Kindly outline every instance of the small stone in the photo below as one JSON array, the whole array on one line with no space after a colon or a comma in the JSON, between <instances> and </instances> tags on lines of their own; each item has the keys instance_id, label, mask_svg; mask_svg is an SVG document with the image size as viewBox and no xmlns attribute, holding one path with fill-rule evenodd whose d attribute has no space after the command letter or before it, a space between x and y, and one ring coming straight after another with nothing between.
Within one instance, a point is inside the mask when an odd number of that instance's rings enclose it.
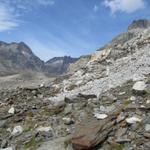
<instances>
[{"instance_id":1,"label":"small stone","mask_svg":"<svg viewBox=\"0 0 150 150\"><path fill-rule=\"evenodd\" d=\"M101 106L100 107L100 111L106 113L108 113L114 110L115 110L115 106L113 105L109 106L105 106L107 107Z\"/></svg>"},{"instance_id":2,"label":"small stone","mask_svg":"<svg viewBox=\"0 0 150 150\"><path fill-rule=\"evenodd\" d=\"M150 124L146 124L145 127L145 131L150 132Z\"/></svg>"},{"instance_id":3,"label":"small stone","mask_svg":"<svg viewBox=\"0 0 150 150\"><path fill-rule=\"evenodd\" d=\"M47 127L43 127L41 126L36 129L38 132L47 132L52 131L52 130L51 126Z\"/></svg>"},{"instance_id":4,"label":"small stone","mask_svg":"<svg viewBox=\"0 0 150 150\"><path fill-rule=\"evenodd\" d=\"M23 131L23 128L21 126L18 126L14 127L14 128L11 134L14 136L20 135Z\"/></svg>"},{"instance_id":5,"label":"small stone","mask_svg":"<svg viewBox=\"0 0 150 150\"><path fill-rule=\"evenodd\" d=\"M136 99L136 97L135 96L131 96L130 99L131 101L135 101Z\"/></svg>"},{"instance_id":6,"label":"small stone","mask_svg":"<svg viewBox=\"0 0 150 150\"><path fill-rule=\"evenodd\" d=\"M63 97L59 98L61 97L52 97L54 98L49 98L50 103L54 106L60 107L64 107L66 105Z\"/></svg>"},{"instance_id":7,"label":"small stone","mask_svg":"<svg viewBox=\"0 0 150 150\"><path fill-rule=\"evenodd\" d=\"M73 108L72 104L68 104L65 109L64 112L66 115L71 113Z\"/></svg>"},{"instance_id":8,"label":"small stone","mask_svg":"<svg viewBox=\"0 0 150 150\"><path fill-rule=\"evenodd\" d=\"M147 108L143 105L141 105L140 108Z\"/></svg>"},{"instance_id":9,"label":"small stone","mask_svg":"<svg viewBox=\"0 0 150 150\"><path fill-rule=\"evenodd\" d=\"M66 125L70 125L74 123L74 121L70 118L65 117L63 118L62 119Z\"/></svg>"},{"instance_id":10,"label":"small stone","mask_svg":"<svg viewBox=\"0 0 150 150\"><path fill-rule=\"evenodd\" d=\"M6 120L0 120L0 128L4 128L4 127L6 124Z\"/></svg>"},{"instance_id":11,"label":"small stone","mask_svg":"<svg viewBox=\"0 0 150 150\"><path fill-rule=\"evenodd\" d=\"M127 92L120 92L119 94L120 96L125 94Z\"/></svg>"},{"instance_id":12,"label":"small stone","mask_svg":"<svg viewBox=\"0 0 150 150\"><path fill-rule=\"evenodd\" d=\"M117 138L117 139L121 137L126 134L127 128L119 128L115 134L115 135Z\"/></svg>"},{"instance_id":13,"label":"small stone","mask_svg":"<svg viewBox=\"0 0 150 150\"><path fill-rule=\"evenodd\" d=\"M142 119L135 117L129 117L131 118L127 118L126 121L126 122L130 124L134 124L138 122L141 122L142 120Z\"/></svg>"},{"instance_id":14,"label":"small stone","mask_svg":"<svg viewBox=\"0 0 150 150\"><path fill-rule=\"evenodd\" d=\"M94 116L95 117L98 119L104 119L108 117L108 115L106 114L95 113Z\"/></svg>"},{"instance_id":15,"label":"small stone","mask_svg":"<svg viewBox=\"0 0 150 150\"><path fill-rule=\"evenodd\" d=\"M144 133L144 137L149 138L150 140L150 133Z\"/></svg>"},{"instance_id":16,"label":"small stone","mask_svg":"<svg viewBox=\"0 0 150 150\"><path fill-rule=\"evenodd\" d=\"M124 113L122 111L117 118L117 123L121 122L121 121L125 120L125 116L126 117Z\"/></svg>"},{"instance_id":17,"label":"small stone","mask_svg":"<svg viewBox=\"0 0 150 150\"><path fill-rule=\"evenodd\" d=\"M43 83L39 85L41 86L39 87L44 87L44 83Z\"/></svg>"},{"instance_id":18,"label":"small stone","mask_svg":"<svg viewBox=\"0 0 150 150\"><path fill-rule=\"evenodd\" d=\"M53 136L53 129L50 127L52 126L42 127L43 126L39 127L36 129L36 136L43 139L43 140L47 140L52 138Z\"/></svg>"},{"instance_id":19,"label":"small stone","mask_svg":"<svg viewBox=\"0 0 150 150\"><path fill-rule=\"evenodd\" d=\"M6 148L8 144L7 140L4 139L1 144L1 148Z\"/></svg>"},{"instance_id":20,"label":"small stone","mask_svg":"<svg viewBox=\"0 0 150 150\"><path fill-rule=\"evenodd\" d=\"M148 100L147 99L146 104L150 104L150 100Z\"/></svg>"},{"instance_id":21,"label":"small stone","mask_svg":"<svg viewBox=\"0 0 150 150\"><path fill-rule=\"evenodd\" d=\"M14 114L15 112L15 108L13 107L11 107L8 112L10 114Z\"/></svg>"},{"instance_id":22,"label":"small stone","mask_svg":"<svg viewBox=\"0 0 150 150\"><path fill-rule=\"evenodd\" d=\"M106 110L107 109L103 106L100 106L100 111L105 112Z\"/></svg>"},{"instance_id":23,"label":"small stone","mask_svg":"<svg viewBox=\"0 0 150 150\"><path fill-rule=\"evenodd\" d=\"M142 92L142 94L146 92L145 91L147 86L144 81L140 81L136 82L133 86L133 88L132 88L135 93L137 93L141 94Z\"/></svg>"},{"instance_id":24,"label":"small stone","mask_svg":"<svg viewBox=\"0 0 150 150\"><path fill-rule=\"evenodd\" d=\"M38 98L43 99L44 97L44 95L40 94L39 93Z\"/></svg>"},{"instance_id":25,"label":"small stone","mask_svg":"<svg viewBox=\"0 0 150 150\"><path fill-rule=\"evenodd\" d=\"M122 143L131 142L131 139L117 139L116 142L122 144Z\"/></svg>"}]
</instances>

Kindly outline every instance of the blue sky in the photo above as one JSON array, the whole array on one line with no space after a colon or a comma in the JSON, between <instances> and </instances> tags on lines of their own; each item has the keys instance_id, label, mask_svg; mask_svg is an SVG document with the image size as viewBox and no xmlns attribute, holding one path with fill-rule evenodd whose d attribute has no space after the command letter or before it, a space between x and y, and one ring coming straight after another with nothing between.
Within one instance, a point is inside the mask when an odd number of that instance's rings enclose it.
<instances>
[{"instance_id":1,"label":"blue sky","mask_svg":"<svg viewBox=\"0 0 150 150\"><path fill-rule=\"evenodd\" d=\"M71 55L72 57L76 57L94 52L97 49L101 47L115 36L122 32L126 31L128 25L134 20L144 18L150 19L150 0L31 0L0 0L0 41L11 42L18 42L22 41L28 44L36 55L40 57L41 59L46 60L55 56Z\"/></svg>"}]
</instances>

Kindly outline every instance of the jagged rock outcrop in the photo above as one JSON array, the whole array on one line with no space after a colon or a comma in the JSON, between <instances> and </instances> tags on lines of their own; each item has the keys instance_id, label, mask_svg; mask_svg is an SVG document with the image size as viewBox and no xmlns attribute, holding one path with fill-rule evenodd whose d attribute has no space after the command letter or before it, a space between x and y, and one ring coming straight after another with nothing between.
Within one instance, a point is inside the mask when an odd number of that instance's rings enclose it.
<instances>
[{"instance_id":1,"label":"jagged rock outcrop","mask_svg":"<svg viewBox=\"0 0 150 150\"><path fill-rule=\"evenodd\" d=\"M68 74L72 74L80 69L84 68L91 58L91 55L85 55L87 56L82 56L75 62L69 65L69 68L68 66L67 72Z\"/></svg>"},{"instance_id":2,"label":"jagged rock outcrop","mask_svg":"<svg viewBox=\"0 0 150 150\"><path fill-rule=\"evenodd\" d=\"M58 75L66 73L70 65L74 63L79 59L77 58L73 58L69 56L65 56L63 57L55 57L46 62L45 65L44 69L46 73L47 72L49 74L54 75Z\"/></svg>"},{"instance_id":3,"label":"jagged rock outcrop","mask_svg":"<svg viewBox=\"0 0 150 150\"><path fill-rule=\"evenodd\" d=\"M145 29L149 27L150 27L150 20L142 19L141 20L137 20L133 21L133 22L128 28L128 30L139 29Z\"/></svg>"}]
</instances>

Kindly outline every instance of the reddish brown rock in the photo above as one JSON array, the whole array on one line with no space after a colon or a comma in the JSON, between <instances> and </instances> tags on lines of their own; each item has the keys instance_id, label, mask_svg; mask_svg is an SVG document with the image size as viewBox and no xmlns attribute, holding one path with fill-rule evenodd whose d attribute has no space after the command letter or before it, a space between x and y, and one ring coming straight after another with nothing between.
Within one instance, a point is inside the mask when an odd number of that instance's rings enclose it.
<instances>
[{"instance_id":1,"label":"reddish brown rock","mask_svg":"<svg viewBox=\"0 0 150 150\"><path fill-rule=\"evenodd\" d=\"M99 144L100 144L106 139L108 135L113 129L113 127L116 122L116 117L111 117L100 121L94 118L89 118L84 121L78 125L77 126L74 134L72 140L72 144L74 149L77 150L91 150L89 149L93 148Z\"/></svg>"},{"instance_id":2,"label":"reddish brown rock","mask_svg":"<svg viewBox=\"0 0 150 150\"><path fill-rule=\"evenodd\" d=\"M75 131L72 137L72 145L74 150L90 150L100 144L104 142L107 138L110 132L114 130L116 122L117 117L124 108L121 105L118 110L114 112L111 112L106 119L100 120L98 120L92 116L89 115L87 118L76 126Z\"/></svg>"}]
</instances>

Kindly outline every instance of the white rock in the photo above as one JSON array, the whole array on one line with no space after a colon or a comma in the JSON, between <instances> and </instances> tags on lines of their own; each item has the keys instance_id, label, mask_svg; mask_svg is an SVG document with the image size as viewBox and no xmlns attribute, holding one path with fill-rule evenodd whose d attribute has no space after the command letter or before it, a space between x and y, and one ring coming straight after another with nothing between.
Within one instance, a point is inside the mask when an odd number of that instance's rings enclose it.
<instances>
[{"instance_id":1,"label":"white rock","mask_svg":"<svg viewBox=\"0 0 150 150\"><path fill-rule=\"evenodd\" d=\"M107 65L106 70L106 75L107 77L110 73L110 69Z\"/></svg>"},{"instance_id":2,"label":"white rock","mask_svg":"<svg viewBox=\"0 0 150 150\"><path fill-rule=\"evenodd\" d=\"M143 105L139 106L142 108L145 108L145 106Z\"/></svg>"},{"instance_id":3,"label":"white rock","mask_svg":"<svg viewBox=\"0 0 150 150\"><path fill-rule=\"evenodd\" d=\"M135 117L129 117L131 118L127 118L126 121L126 122L130 124L134 124L138 122L141 122L142 120L142 119Z\"/></svg>"},{"instance_id":4,"label":"white rock","mask_svg":"<svg viewBox=\"0 0 150 150\"><path fill-rule=\"evenodd\" d=\"M95 113L94 116L95 117L98 119L104 119L108 117L108 115L106 114Z\"/></svg>"},{"instance_id":5,"label":"white rock","mask_svg":"<svg viewBox=\"0 0 150 150\"><path fill-rule=\"evenodd\" d=\"M21 134L23 132L23 128L19 125L15 127L14 128L11 134L14 136L17 135Z\"/></svg>"},{"instance_id":6,"label":"white rock","mask_svg":"<svg viewBox=\"0 0 150 150\"><path fill-rule=\"evenodd\" d=\"M131 101L135 101L136 99L136 97L135 96L131 96L130 99Z\"/></svg>"},{"instance_id":7,"label":"white rock","mask_svg":"<svg viewBox=\"0 0 150 150\"><path fill-rule=\"evenodd\" d=\"M39 85L41 86L39 87L44 87L44 83L43 83Z\"/></svg>"},{"instance_id":8,"label":"white rock","mask_svg":"<svg viewBox=\"0 0 150 150\"><path fill-rule=\"evenodd\" d=\"M145 127L145 131L149 132L150 130L150 124L146 124Z\"/></svg>"},{"instance_id":9,"label":"white rock","mask_svg":"<svg viewBox=\"0 0 150 150\"><path fill-rule=\"evenodd\" d=\"M10 114L14 114L15 112L15 108L13 107L11 107L8 112Z\"/></svg>"},{"instance_id":10,"label":"white rock","mask_svg":"<svg viewBox=\"0 0 150 150\"><path fill-rule=\"evenodd\" d=\"M127 92L120 92L119 95L123 95Z\"/></svg>"},{"instance_id":11,"label":"white rock","mask_svg":"<svg viewBox=\"0 0 150 150\"><path fill-rule=\"evenodd\" d=\"M111 112L111 111L115 110L115 106L113 105L109 106L105 106L107 107L103 106L100 106L100 111L104 112L105 113Z\"/></svg>"},{"instance_id":12,"label":"white rock","mask_svg":"<svg viewBox=\"0 0 150 150\"><path fill-rule=\"evenodd\" d=\"M49 98L50 101L52 105L56 106L60 106L65 104L64 97L65 96L60 96L62 97L53 97Z\"/></svg>"},{"instance_id":13,"label":"white rock","mask_svg":"<svg viewBox=\"0 0 150 150\"><path fill-rule=\"evenodd\" d=\"M138 91L144 91L146 87L146 85L144 81L140 81L136 82L133 86L133 90Z\"/></svg>"},{"instance_id":14,"label":"white rock","mask_svg":"<svg viewBox=\"0 0 150 150\"><path fill-rule=\"evenodd\" d=\"M107 109L103 106L100 106L100 111L101 111L105 112L106 110Z\"/></svg>"},{"instance_id":15,"label":"white rock","mask_svg":"<svg viewBox=\"0 0 150 150\"><path fill-rule=\"evenodd\" d=\"M0 147L0 150L15 150L11 147L7 147L9 148L3 148L1 149Z\"/></svg>"},{"instance_id":16,"label":"white rock","mask_svg":"<svg viewBox=\"0 0 150 150\"><path fill-rule=\"evenodd\" d=\"M41 126L36 129L38 132L47 132L52 131L52 127L51 126L47 127L43 127Z\"/></svg>"},{"instance_id":17,"label":"white rock","mask_svg":"<svg viewBox=\"0 0 150 150\"><path fill-rule=\"evenodd\" d=\"M62 118L62 119L66 125L72 124L74 122L71 118L66 117Z\"/></svg>"},{"instance_id":18,"label":"white rock","mask_svg":"<svg viewBox=\"0 0 150 150\"><path fill-rule=\"evenodd\" d=\"M146 104L149 104L150 102L150 100L148 100L147 99Z\"/></svg>"}]
</instances>

